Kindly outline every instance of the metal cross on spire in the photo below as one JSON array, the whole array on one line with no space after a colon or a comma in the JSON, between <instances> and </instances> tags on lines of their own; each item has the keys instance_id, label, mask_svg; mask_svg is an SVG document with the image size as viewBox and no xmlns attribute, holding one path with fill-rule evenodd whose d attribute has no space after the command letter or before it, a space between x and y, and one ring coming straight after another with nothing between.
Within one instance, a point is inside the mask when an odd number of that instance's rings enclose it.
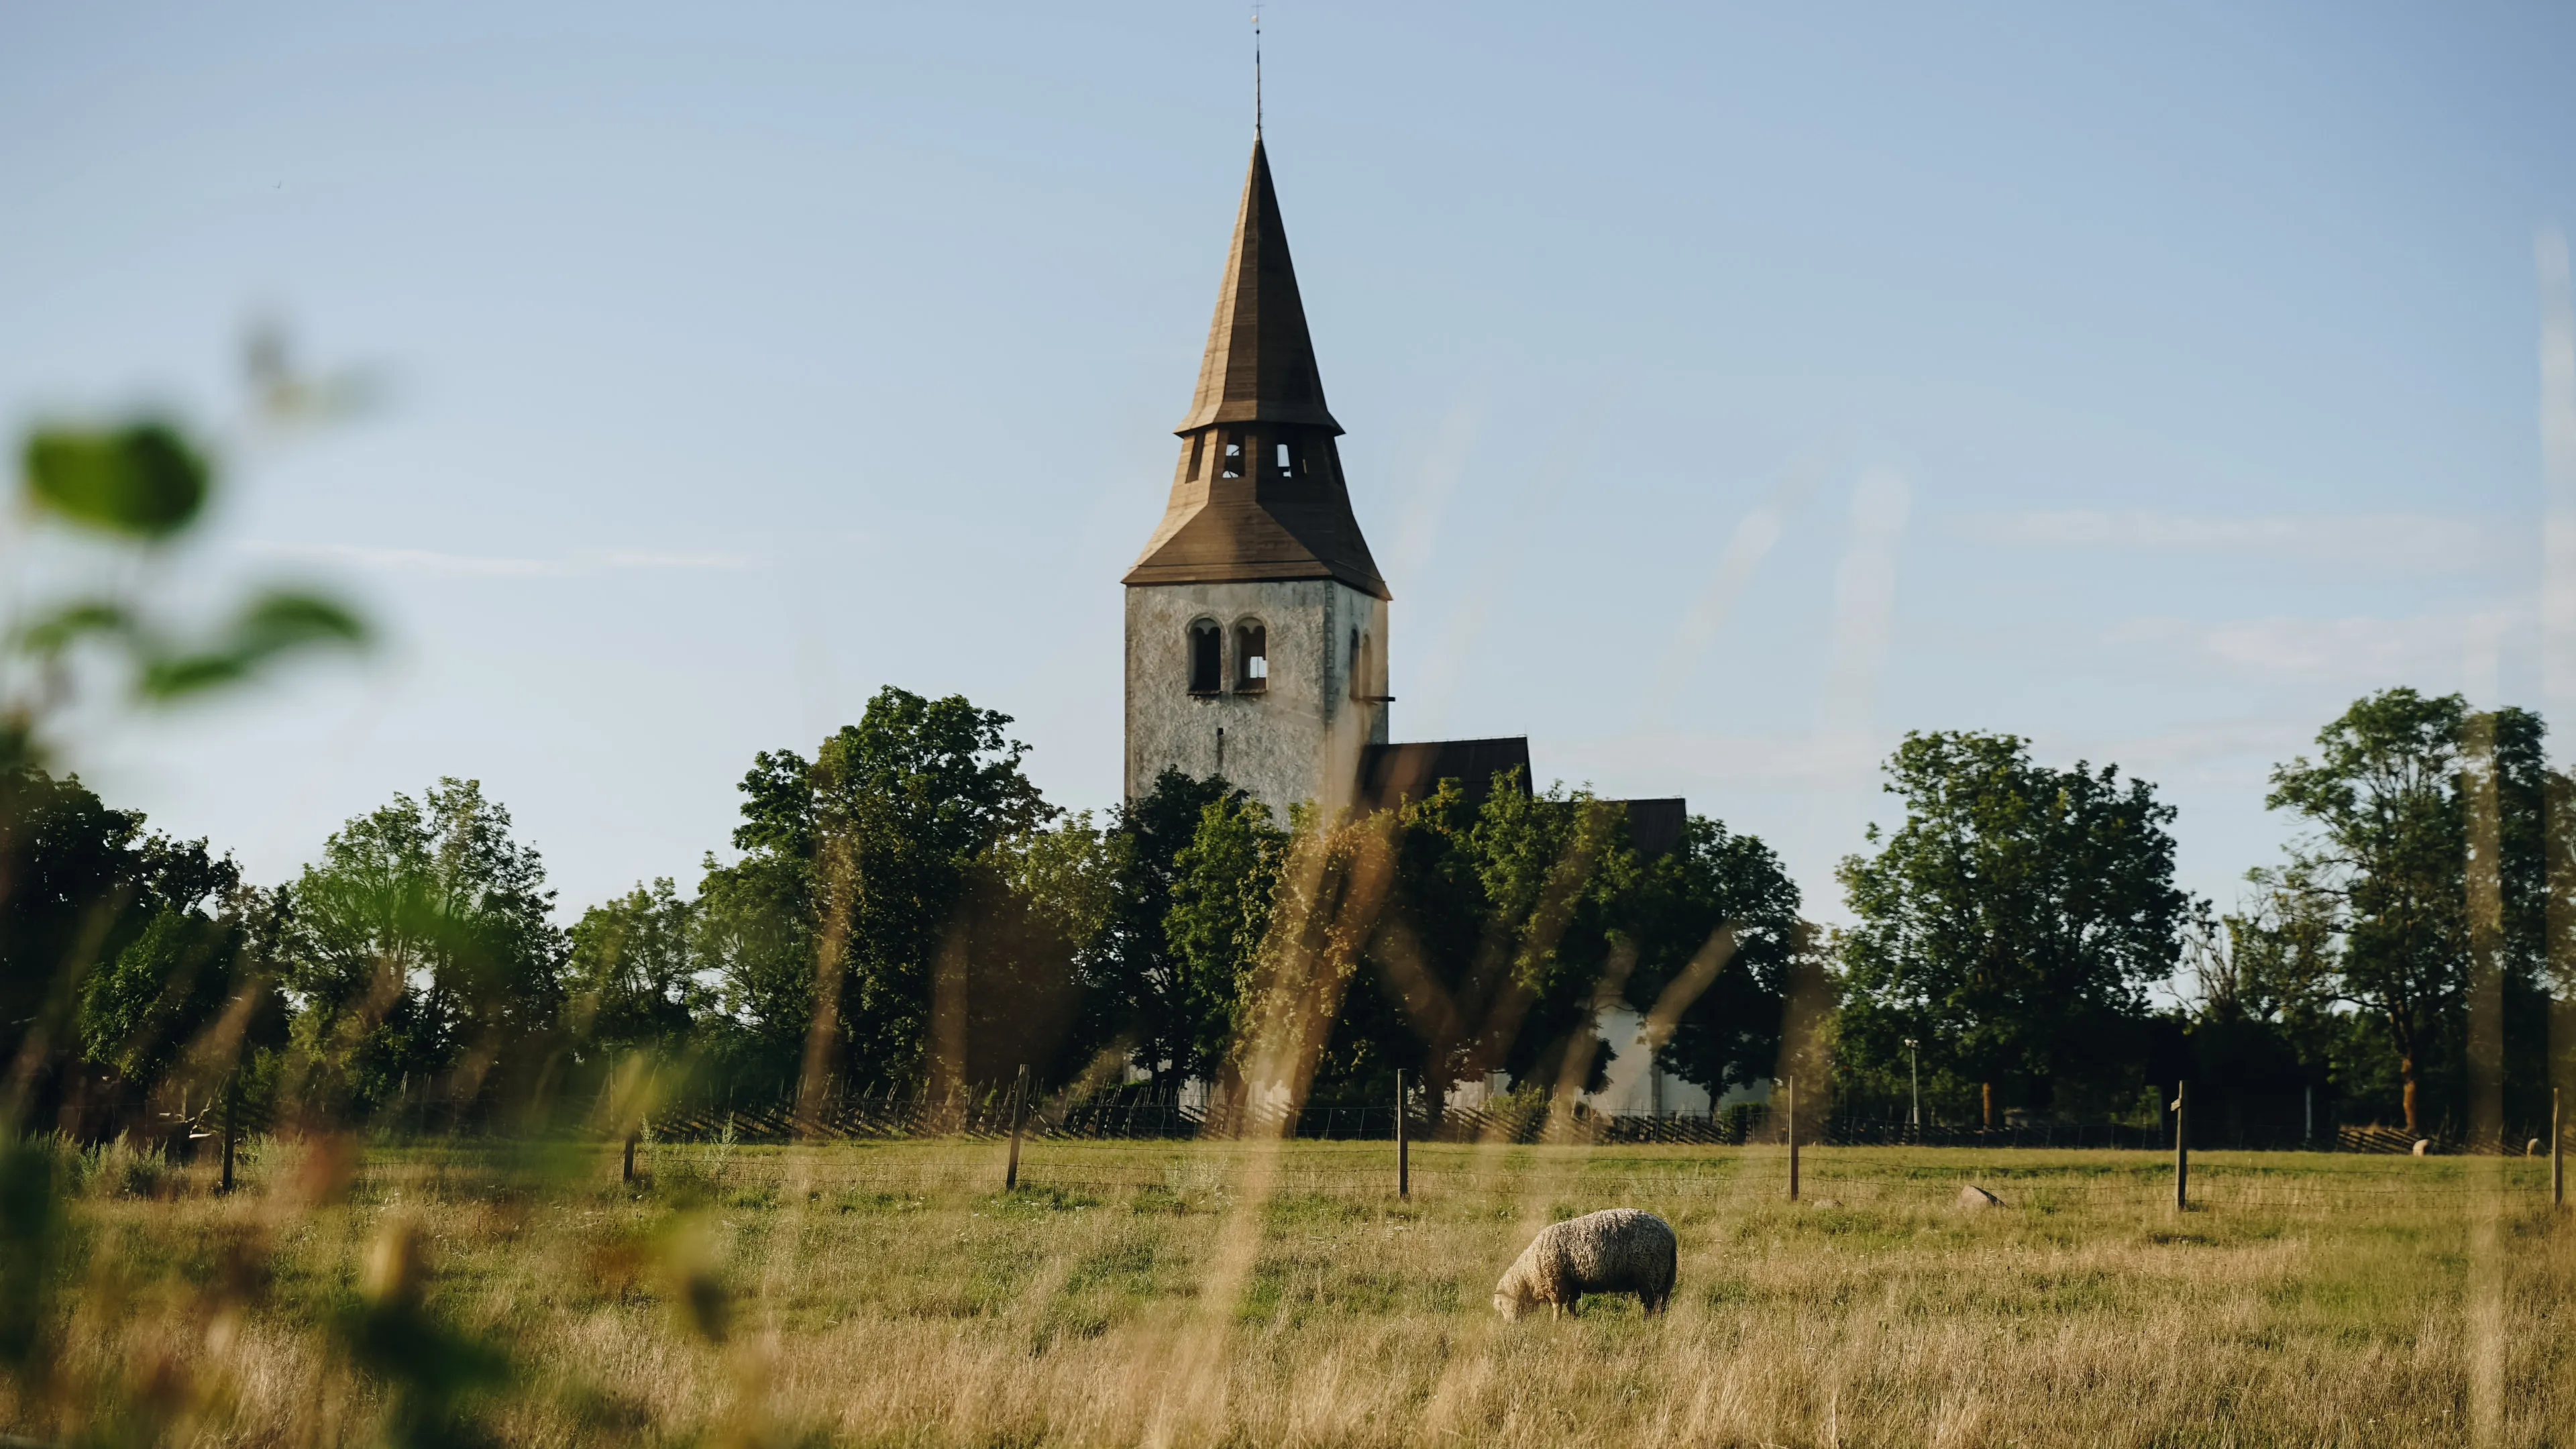
<instances>
[{"instance_id":1,"label":"metal cross on spire","mask_svg":"<svg viewBox=\"0 0 2576 1449\"><path fill-rule=\"evenodd\" d=\"M1256 117L1256 138L1261 134L1263 119L1260 28L1260 13L1257 5L1251 15L1255 45Z\"/></svg>"}]
</instances>

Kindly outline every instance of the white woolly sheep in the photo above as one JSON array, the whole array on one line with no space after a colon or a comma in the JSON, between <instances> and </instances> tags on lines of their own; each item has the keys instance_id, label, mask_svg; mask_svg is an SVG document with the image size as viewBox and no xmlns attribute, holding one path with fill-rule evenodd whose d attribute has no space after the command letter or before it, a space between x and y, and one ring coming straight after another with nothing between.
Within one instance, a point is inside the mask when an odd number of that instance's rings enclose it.
<instances>
[{"instance_id":1,"label":"white woolly sheep","mask_svg":"<svg viewBox=\"0 0 2576 1449\"><path fill-rule=\"evenodd\" d=\"M1659 1314L1670 1296L1677 1273L1677 1242L1671 1226L1658 1216L1636 1209L1612 1209L1557 1223L1543 1229L1497 1283L1492 1302L1497 1311L1515 1320L1545 1303L1553 1316L1575 1310L1584 1294L1635 1293L1645 1314Z\"/></svg>"}]
</instances>

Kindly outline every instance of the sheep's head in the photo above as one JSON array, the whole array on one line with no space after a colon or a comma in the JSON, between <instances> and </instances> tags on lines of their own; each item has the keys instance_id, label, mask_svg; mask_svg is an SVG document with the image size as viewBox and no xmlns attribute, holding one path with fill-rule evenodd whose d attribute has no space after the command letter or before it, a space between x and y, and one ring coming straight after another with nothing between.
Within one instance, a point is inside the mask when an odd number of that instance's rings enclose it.
<instances>
[{"instance_id":1,"label":"sheep's head","mask_svg":"<svg viewBox=\"0 0 2576 1449\"><path fill-rule=\"evenodd\" d=\"M1492 1299L1493 1308L1508 1320L1516 1321L1532 1311L1538 1305L1525 1285L1515 1276L1498 1285Z\"/></svg>"}]
</instances>

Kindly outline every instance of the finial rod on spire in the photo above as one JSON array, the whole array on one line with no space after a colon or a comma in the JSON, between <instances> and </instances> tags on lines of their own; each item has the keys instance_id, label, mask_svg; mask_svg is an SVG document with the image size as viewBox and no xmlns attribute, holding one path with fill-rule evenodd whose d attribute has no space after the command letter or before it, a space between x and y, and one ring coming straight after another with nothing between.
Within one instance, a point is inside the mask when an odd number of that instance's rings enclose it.
<instances>
[{"instance_id":1,"label":"finial rod on spire","mask_svg":"<svg viewBox=\"0 0 2576 1449\"><path fill-rule=\"evenodd\" d=\"M1263 121L1260 12L1257 4L1252 11L1252 21L1255 45L1256 115L1256 137L1261 136Z\"/></svg>"}]
</instances>

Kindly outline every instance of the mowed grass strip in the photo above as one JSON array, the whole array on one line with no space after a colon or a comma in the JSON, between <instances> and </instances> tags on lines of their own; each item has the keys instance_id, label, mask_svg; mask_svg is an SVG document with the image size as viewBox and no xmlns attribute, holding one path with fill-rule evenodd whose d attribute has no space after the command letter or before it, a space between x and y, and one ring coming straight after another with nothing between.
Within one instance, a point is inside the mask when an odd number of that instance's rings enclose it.
<instances>
[{"instance_id":1,"label":"mowed grass strip","mask_svg":"<svg viewBox=\"0 0 2576 1449\"><path fill-rule=\"evenodd\" d=\"M2541 1163L2224 1152L2194 1158L2195 1210L2173 1211L2169 1160L2145 1153L1808 1148L1802 1204L1788 1204L1780 1149L1415 1146L1412 1198L1395 1197L1391 1144L1030 1143L1008 1194L1000 1144L958 1141L646 1147L637 1184L618 1182L615 1150L583 1147L377 1149L335 1202L304 1202L295 1146L265 1145L234 1198L212 1198L201 1175L92 1170L75 1205L57 1299L60 1382L126 1387L187 1443L357 1442L375 1434L388 1392L344 1347L370 1244L399 1222L424 1235L435 1319L507 1357L509 1377L461 1404L502 1440L527 1443L1137 1444L2417 1444L2467 1439L2477 1355L2503 1355L2497 1443L2541 1445L2576 1437L2576 1361L2562 1307L2576 1287L2576 1239L2544 1202ZM1668 1318L1643 1320L1631 1299L1595 1300L1575 1319L1504 1324L1487 1307L1492 1281L1545 1221L1617 1205L1660 1212L1681 1235L1681 1283ZM95 1430L80 1405L8 1404L22 1431ZM1999 1210L1954 1205L1970 1181L2002 1197Z\"/></svg>"}]
</instances>

